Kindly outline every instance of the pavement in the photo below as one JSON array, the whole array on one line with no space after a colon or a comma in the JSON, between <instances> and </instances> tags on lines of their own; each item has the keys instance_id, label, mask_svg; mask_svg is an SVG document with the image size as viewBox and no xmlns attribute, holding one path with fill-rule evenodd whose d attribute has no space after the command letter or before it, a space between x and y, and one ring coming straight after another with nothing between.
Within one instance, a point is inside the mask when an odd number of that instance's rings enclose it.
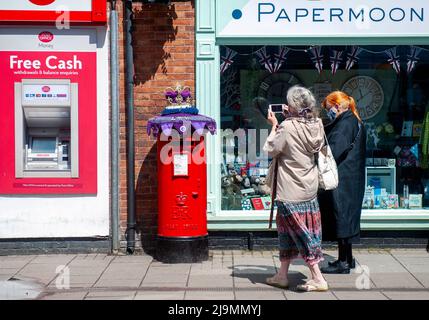
<instances>
[{"instance_id":1,"label":"pavement","mask_svg":"<svg viewBox=\"0 0 429 320\"><path fill-rule=\"evenodd\" d=\"M77 300L277 300L429 300L429 253L423 249L406 249L378 250L360 249L353 252L357 263L356 269L347 275L325 275L331 290L321 293L300 293L296 291L297 284L304 283L309 277L309 271L302 259L295 260L290 268L290 289L278 289L265 284L265 279L275 273L279 263L277 251L212 250L208 261L199 263L165 264L155 260L150 255L123 255L91 254L0 256L0 299ZM334 259L336 251L325 251L325 260L322 265Z\"/></svg>"}]
</instances>

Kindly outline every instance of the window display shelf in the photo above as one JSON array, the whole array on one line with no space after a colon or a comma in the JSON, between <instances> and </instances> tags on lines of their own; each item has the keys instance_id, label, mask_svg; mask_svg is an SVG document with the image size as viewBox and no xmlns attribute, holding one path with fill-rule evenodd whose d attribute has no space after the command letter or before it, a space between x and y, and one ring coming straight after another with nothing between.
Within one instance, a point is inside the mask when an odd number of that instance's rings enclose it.
<instances>
[{"instance_id":1,"label":"window display shelf","mask_svg":"<svg viewBox=\"0 0 429 320\"><path fill-rule=\"evenodd\" d=\"M376 209L362 210L361 227L362 230L429 230L429 208L427 209ZM209 230L264 230L268 231L268 222L270 212L266 210L262 211L223 211L216 215L208 215L208 226ZM275 231L275 218L272 225Z\"/></svg>"}]
</instances>

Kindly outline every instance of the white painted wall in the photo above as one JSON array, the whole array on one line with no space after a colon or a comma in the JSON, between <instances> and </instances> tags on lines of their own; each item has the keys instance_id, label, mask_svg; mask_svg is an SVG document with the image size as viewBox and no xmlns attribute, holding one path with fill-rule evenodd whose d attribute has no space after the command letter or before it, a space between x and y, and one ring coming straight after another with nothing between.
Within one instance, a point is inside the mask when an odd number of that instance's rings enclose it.
<instances>
[{"instance_id":1,"label":"white painted wall","mask_svg":"<svg viewBox=\"0 0 429 320\"><path fill-rule=\"evenodd\" d=\"M98 169L98 194L94 196L42 196L38 197L18 196L0 196L0 238L33 238L66 237L84 237L109 236L109 114L109 43L106 28L100 27L97 31L97 41L98 45L97 54L97 99Z\"/></svg>"}]
</instances>

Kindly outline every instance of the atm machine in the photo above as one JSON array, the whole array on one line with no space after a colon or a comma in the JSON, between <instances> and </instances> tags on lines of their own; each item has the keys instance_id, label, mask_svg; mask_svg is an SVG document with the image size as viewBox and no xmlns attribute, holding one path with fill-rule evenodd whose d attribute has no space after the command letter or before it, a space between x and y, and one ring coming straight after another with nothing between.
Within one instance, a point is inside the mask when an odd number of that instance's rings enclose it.
<instances>
[{"instance_id":1,"label":"atm machine","mask_svg":"<svg viewBox=\"0 0 429 320\"><path fill-rule=\"evenodd\" d=\"M16 153L15 170L16 178L29 178L33 177L54 178L64 177L69 178L79 178L78 159L78 85L67 80L33 79L25 79L15 84L15 149Z\"/></svg>"}]
</instances>

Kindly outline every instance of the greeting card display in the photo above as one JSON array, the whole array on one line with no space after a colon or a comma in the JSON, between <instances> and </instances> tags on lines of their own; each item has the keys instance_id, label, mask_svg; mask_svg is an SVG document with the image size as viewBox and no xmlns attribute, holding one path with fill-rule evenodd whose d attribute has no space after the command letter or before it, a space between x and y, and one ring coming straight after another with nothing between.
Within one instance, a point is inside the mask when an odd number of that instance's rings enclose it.
<instances>
[{"instance_id":1,"label":"greeting card display","mask_svg":"<svg viewBox=\"0 0 429 320\"><path fill-rule=\"evenodd\" d=\"M242 210L248 211L252 210L252 205L250 199L246 198L245 198L241 200L241 204Z\"/></svg>"},{"instance_id":2,"label":"greeting card display","mask_svg":"<svg viewBox=\"0 0 429 320\"><path fill-rule=\"evenodd\" d=\"M255 198L252 198L251 200L253 207L254 210L264 210L264 206L261 198L259 197Z\"/></svg>"},{"instance_id":3,"label":"greeting card display","mask_svg":"<svg viewBox=\"0 0 429 320\"><path fill-rule=\"evenodd\" d=\"M271 196L263 196L265 197L261 197L263 204L265 210L270 210L271 208Z\"/></svg>"}]
</instances>

